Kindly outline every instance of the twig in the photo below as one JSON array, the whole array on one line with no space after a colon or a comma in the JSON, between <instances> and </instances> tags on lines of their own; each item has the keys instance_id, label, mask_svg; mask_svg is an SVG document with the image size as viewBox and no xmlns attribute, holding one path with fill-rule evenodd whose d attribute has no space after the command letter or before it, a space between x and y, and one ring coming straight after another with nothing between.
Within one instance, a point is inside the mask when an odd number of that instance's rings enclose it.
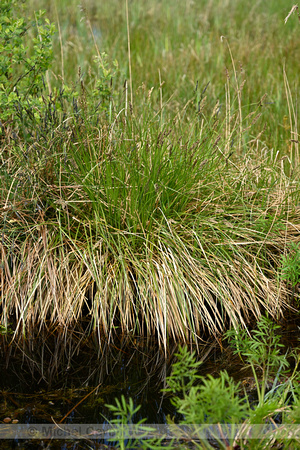
<instances>
[{"instance_id":1,"label":"twig","mask_svg":"<svg viewBox=\"0 0 300 450\"><path fill-rule=\"evenodd\" d=\"M298 4L294 5L285 19L285 24L286 24L290 16L296 11L298 11ZM298 18L300 22L300 16L299 11L298 13Z\"/></svg>"},{"instance_id":2,"label":"twig","mask_svg":"<svg viewBox=\"0 0 300 450\"><path fill-rule=\"evenodd\" d=\"M67 413L58 423L61 424L69 415L70 414L85 400L94 392L98 389L101 384L100 382L91 392L90 392L84 397L70 410Z\"/></svg>"}]
</instances>

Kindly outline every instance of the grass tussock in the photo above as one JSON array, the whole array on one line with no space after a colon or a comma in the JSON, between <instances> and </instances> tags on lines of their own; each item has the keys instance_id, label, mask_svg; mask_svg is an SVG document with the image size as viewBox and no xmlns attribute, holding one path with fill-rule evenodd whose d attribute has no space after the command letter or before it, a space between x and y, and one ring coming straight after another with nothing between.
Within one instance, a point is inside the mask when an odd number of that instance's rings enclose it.
<instances>
[{"instance_id":1,"label":"grass tussock","mask_svg":"<svg viewBox=\"0 0 300 450\"><path fill-rule=\"evenodd\" d=\"M265 312L275 318L281 317L289 303L290 287L280 277L282 256L287 254L289 242L299 242L299 193L297 111L287 74L283 72L282 90L286 94L288 109L286 128L290 138L289 145L269 147L263 139L262 109L266 107L266 96L261 95L256 103L248 104L244 99L246 77L236 66L230 44L225 41L231 67L221 76L224 101L211 102L208 84L201 88L195 82L193 98L189 101L173 93L165 100L161 79L158 86L158 97L143 82L133 95L128 86L112 89L111 75L117 85L119 72L110 71L107 60L99 51L101 74L89 73L90 80L85 80L80 68L74 86L53 87L53 92L40 94L40 106L33 104L40 116L31 117L24 105L2 125L0 158L1 164L1 188L0 193L2 224L0 286L1 297L0 320L2 327L13 332L15 338L42 327L58 327L66 333L77 324L85 323L85 332L96 332L100 341L104 335L110 342L116 334L155 336L165 350L169 341L196 342L209 334L217 336L230 326L245 326ZM135 87L137 74L133 65L131 80ZM133 61L136 40L132 40Z\"/></svg>"}]
</instances>

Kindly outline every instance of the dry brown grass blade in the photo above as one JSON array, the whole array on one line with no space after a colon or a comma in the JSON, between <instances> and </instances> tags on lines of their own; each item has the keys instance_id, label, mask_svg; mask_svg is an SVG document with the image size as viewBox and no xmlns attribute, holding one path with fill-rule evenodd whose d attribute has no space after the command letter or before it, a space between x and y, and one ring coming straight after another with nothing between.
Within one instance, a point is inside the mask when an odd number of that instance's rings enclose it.
<instances>
[{"instance_id":1,"label":"dry brown grass blade","mask_svg":"<svg viewBox=\"0 0 300 450\"><path fill-rule=\"evenodd\" d=\"M258 318L266 309L271 317L279 318L287 304L288 291L284 284L278 281L275 270L267 272L260 267L260 257L254 258L251 246L270 248L269 257L275 267L279 265L280 255L284 251L288 234L290 240L298 241L299 229L297 211L291 211L284 232L271 235L260 243L252 237L243 242L242 230L238 232L239 239L232 242L229 237L221 243L211 240L210 246L198 245L203 257L193 255L193 249L177 237L187 231L175 222L168 225L169 238L173 246L160 245L159 252L152 250L147 258L136 260L134 255L128 255L128 261L121 262L111 256L102 242L97 242L89 252L67 240L54 244L56 234L40 227L40 239L29 238L11 252L7 244L1 245L2 269L0 275L2 306L1 323L8 327L10 318L15 316L14 337L25 334L37 326L59 327L65 333L81 321L83 308L87 308L91 327L98 335L99 343L104 336L112 343L116 333L144 335L151 336L155 333L162 348L166 350L169 339L176 341L199 342L207 331L216 337L230 324L247 326L251 317ZM227 261L215 257L214 248L230 245L235 253L235 258ZM278 205L270 200L270 208L279 212ZM95 284L97 288L95 293L91 287Z\"/></svg>"},{"instance_id":2,"label":"dry brown grass blade","mask_svg":"<svg viewBox=\"0 0 300 450\"><path fill-rule=\"evenodd\" d=\"M285 23L286 24L291 15L297 11L298 15L299 22L300 20L300 16L298 10L298 5L296 4L294 5L293 6L290 11L286 17L284 21Z\"/></svg>"},{"instance_id":3,"label":"dry brown grass blade","mask_svg":"<svg viewBox=\"0 0 300 450\"><path fill-rule=\"evenodd\" d=\"M72 409L68 411L66 415L57 423L62 424L65 419L83 402L84 401L93 393L100 387L101 383L100 383L80 400Z\"/></svg>"}]
</instances>

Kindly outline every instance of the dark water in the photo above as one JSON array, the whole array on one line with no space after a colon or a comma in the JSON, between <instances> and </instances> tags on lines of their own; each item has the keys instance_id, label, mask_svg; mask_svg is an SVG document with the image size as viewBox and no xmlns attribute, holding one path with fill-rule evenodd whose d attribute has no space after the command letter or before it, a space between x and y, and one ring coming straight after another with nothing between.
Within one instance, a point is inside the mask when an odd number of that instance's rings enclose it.
<instances>
[{"instance_id":1,"label":"dark water","mask_svg":"<svg viewBox=\"0 0 300 450\"><path fill-rule=\"evenodd\" d=\"M0 421L9 418L23 424L51 424L55 423L74 424L106 424L114 417L105 405L112 404L123 395L127 400L132 397L135 405L142 406L132 419L135 424L142 418L146 418L149 424L166 424L168 414L176 420L180 419L168 395L160 391L166 386L166 377L170 374L172 365L176 360L175 354L178 349L177 345L170 345L167 355L156 347L156 343L142 339L125 340L121 337L109 344L104 342L100 349L96 340L91 339L84 341L76 335L69 337L54 335L40 336L11 346L7 337L1 337L0 354ZM209 373L216 376L222 370L226 370L238 381L252 375L244 371L238 358L234 357L230 349L222 347L222 342L212 342L201 346L199 358L203 361L202 374ZM105 441L41 441L29 440L0 441L0 448L39 449L71 449L112 448L112 444ZM283 330L283 336L287 346L295 346L299 344L299 328L295 326Z\"/></svg>"},{"instance_id":2,"label":"dark water","mask_svg":"<svg viewBox=\"0 0 300 450\"><path fill-rule=\"evenodd\" d=\"M114 417L105 405L115 403L115 399L124 395L127 400L132 397L135 405L142 405L133 418L134 423L145 417L148 423L165 424L167 414L176 418L177 414L168 396L160 391L165 387L165 380L170 371L176 350L176 346L166 355L152 343L143 339L126 340L116 339L112 345L104 344L101 350L92 340L85 343L72 339L47 336L36 338L19 345L9 345L6 339L2 336L0 371L0 421L9 418L23 424L51 424L55 423L74 424L79 423L104 424ZM22 441L0 441L0 448L47 448L51 449L66 448L101 448L97 442L52 441L48 447L43 443L34 440Z\"/></svg>"}]
</instances>

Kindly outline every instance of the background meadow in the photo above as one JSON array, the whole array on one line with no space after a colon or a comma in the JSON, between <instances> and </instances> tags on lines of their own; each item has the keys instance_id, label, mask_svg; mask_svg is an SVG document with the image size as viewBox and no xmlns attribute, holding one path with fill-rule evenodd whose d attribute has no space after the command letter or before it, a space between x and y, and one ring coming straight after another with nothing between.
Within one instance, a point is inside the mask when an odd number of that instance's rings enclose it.
<instances>
[{"instance_id":1,"label":"background meadow","mask_svg":"<svg viewBox=\"0 0 300 450\"><path fill-rule=\"evenodd\" d=\"M185 106L189 117L193 118L199 97L206 86L207 105L212 110L218 101L225 111L227 77L229 73L233 98L237 89L230 50L234 61L238 83L243 85L243 117L255 109L263 96L267 95L261 112L263 116L258 126L260 132L265 125L264 141L271 147L281 148L289 145L290 129L289 112L284 79L285 69L294 102L298 90L299 57L299 23L296 14L284 24L285 18L294 4L283 1L256 2L240 1L195 1L171 2L165 0L147 2L129 1L128 6L133 98L137 97L135 107L139 106L138 94L142 85L148 90L154 88L152 95L159 107L161 98L166 107L164 111L182 111ZM79 66L84 77L89 80L89 71L98 52L106 52L111 61L117 60L120 68L119 78L115 80L115 86L120 89L126 78L129 82L129 67L126 10L126 2L114 1L97 3L90 0L84 2L64 1L58 2L29 2L33 9L45 8L50 19L59 25L60 34L55 35L53 72L68 82L73 81Z\"/></svg>"}]
</instances>

